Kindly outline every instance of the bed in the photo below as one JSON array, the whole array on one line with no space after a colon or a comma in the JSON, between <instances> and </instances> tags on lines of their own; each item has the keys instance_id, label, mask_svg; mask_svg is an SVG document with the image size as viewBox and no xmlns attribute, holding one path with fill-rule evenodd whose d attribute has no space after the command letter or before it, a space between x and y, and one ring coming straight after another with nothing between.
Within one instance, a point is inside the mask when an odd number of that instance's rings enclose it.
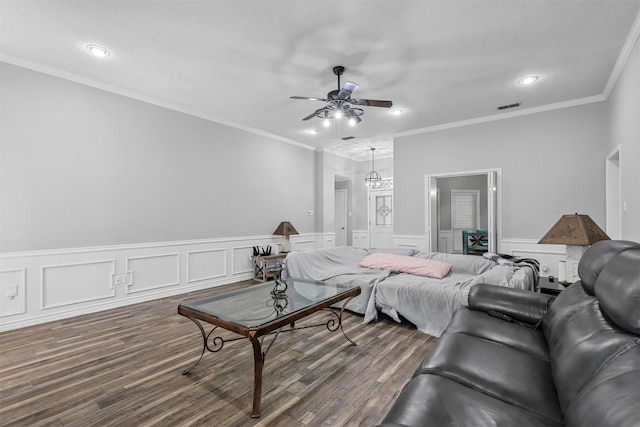
<instances>
[{"instance_id":1,"label":"bed","mask_svg":"<svg viewBox=\"0 0 640 427\"><path fill-rule=\"evenodd\" d=\"M377 320L380 312L399 322L404 318L411 322L423 333L439 337L446 327L456 310L462 305L466 305L470 288L479 282L533 291L537 275L536 267L530 264L499 258L493 254L493 260L480 256L421 252L411 249L367 249L351 247L336 247L289 253L285 261L285 275L337 283L352 283L361 286L362 293L348 304L348 310L364 315L364 324ZM360 266L369 255L382 253L436 261L451 264L450 272L440 279L399 272L393 269L369 268Z\"/></svg>"}]
</instances>

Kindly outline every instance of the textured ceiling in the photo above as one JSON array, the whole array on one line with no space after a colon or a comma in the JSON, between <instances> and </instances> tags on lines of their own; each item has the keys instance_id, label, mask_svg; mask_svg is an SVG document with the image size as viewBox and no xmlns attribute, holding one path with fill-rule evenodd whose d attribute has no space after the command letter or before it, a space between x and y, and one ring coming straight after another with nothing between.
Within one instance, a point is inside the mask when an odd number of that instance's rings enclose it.
<instances>
[{"instance_id":1,"label":"textured ceiling","mask_svg":"<svg viewBox=\"0 0 640 427\"><path fill-rule=\"evenodd\" d=\"M6 61L92 85L196 115L317 148L338 149L340 153L363 161L370 158L368 147L376 146L381 154L390 152L393 135L500 114L495 107L520 101L524 109L603 95L625 42L633 33L640 8L640 1L519 0L465 1L290 0L142 1L68 1L0 0L0 56ZM343 122L339 128L323 128L320 119L301 121L324 103L289 99L291 95L323 97L338 84L331 70L335 64L347 67L342 80L360 84L355 97L391 100L406 113L396 117L387 109L366 106L362 122L353 128ZM92 43L106 46L113 54L100 60L88 55L84 45ZM527 74L539 74L540 80L527 88L517 85L516 80ZM313 127L319 132L314 135L305 132ZM340 137L355 136L347 143Z\"/></svg>"}]
</instances>

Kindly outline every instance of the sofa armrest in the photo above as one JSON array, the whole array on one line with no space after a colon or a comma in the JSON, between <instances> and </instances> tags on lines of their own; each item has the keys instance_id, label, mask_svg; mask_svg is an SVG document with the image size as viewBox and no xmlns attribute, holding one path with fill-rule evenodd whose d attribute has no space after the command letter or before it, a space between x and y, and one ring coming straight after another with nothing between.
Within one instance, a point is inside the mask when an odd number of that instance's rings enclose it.
<instances>
[{"instance_id":1,"label":"sofa armrest","mask_svg":"<svg viewBox=\"0 0 640 427\"><path fill-rule=\"evenodd\" d=\"M469 296L469 301L468 306L470 309L487 312L492 311L498 312L506 315L516 320L529 324L536 324L540 321L555 297L550 295L542 294L524 290L485 284L477 284L470 289Z\"/></svg>"}]
</instances>

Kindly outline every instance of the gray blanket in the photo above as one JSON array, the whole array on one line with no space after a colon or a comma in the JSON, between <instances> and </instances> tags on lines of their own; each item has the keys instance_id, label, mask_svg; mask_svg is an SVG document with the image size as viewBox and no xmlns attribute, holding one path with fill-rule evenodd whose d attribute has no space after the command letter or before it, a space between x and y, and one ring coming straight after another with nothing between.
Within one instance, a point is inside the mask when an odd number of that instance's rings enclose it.
<instances>
[{"instance_id":1,"label":"gray blanket","mask_svg":"<svg viewBox=\"0 0 640 427\"><path fill-rule=\"evenodd\" d=\"M372 292L375 285L381 280L393 273L387 270L377 270L360 267L359 263L370 253L365 249L350 247L338 247L327 249L319 249L301 252L292 252L288 254L285 263L285 276L325 281L329 283L350 283L361 287L361 294L349 302L348 309L360 314L364 314L370 299L372 299Z\"/></svg>"},{"instance_id":2,"label":"gray blanket","mask_svg":"<svg viewBox=\"0 0 640 427\"><path fill-rule=\"evenodd\" d=\"M372 250L349 247L332 248L290 253L286 259L286 276L326 281L332 283L351 283L361 287L362 293L351 301L347 307L350 310L364 315L364 324L377 319L379 310L400 323L400 315L413 323L422 332L438 337L443 332L457 309L462 305L467 305L468 294L471 287L478 283L485 283L515 288L533 290L533 277L529 274L529 270L507 265L498 265L494 262L477 256L446 254L427 252L412 254L417 257L446 261L453 265L451 271L443 280L398 273L390 270L369 269L358 265ZM397 250L389 249L382 252L397 252Z\"/></svg>"}]
</instances>

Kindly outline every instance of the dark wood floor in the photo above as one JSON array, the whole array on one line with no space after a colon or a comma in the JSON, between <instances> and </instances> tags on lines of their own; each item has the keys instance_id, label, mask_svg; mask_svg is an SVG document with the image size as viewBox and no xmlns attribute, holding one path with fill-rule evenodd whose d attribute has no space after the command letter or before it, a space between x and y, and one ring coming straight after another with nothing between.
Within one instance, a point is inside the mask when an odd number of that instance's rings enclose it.
<instances>
[{"instance_id":1,"label":"dark wood floor","mask_svg":"<svg viewBox=\"0 0 640 427\"><path fill-rule=\"evenodd\" d=\"M200 364L188 375L181 375L182 370L196 361L201 347L201 337L194 323L176 313L178 304L186 299L214 294L251 284L243 282L7 332L0 333L0 425L5 426L298 426L374 426L381 421L400 391L435 340L409 325L400 325L385 319L373 324L362 325L362 316L345 312L344 324L347 335L359 344L353 347L340 332L331 333L325 328L309 328L281 335L268 353L265 363L261 419L250 419L253 388L253 360L251 344L244 340L226 344L220 353L206 353ZM325 312L299 322L297 326L322 320Z\"/></svg>"}]
</instances>

